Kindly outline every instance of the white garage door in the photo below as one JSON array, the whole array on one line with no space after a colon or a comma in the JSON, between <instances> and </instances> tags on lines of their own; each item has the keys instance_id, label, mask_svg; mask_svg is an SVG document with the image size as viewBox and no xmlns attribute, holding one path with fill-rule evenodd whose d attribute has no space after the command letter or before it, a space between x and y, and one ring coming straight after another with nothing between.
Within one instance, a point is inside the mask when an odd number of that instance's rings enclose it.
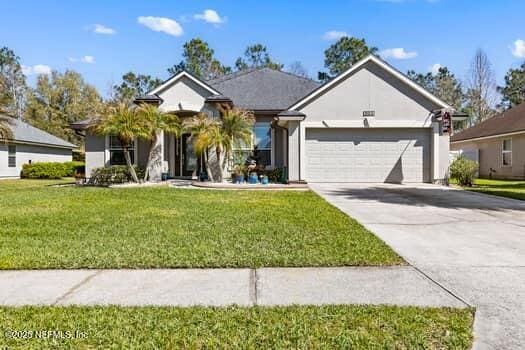
<instances>
[{"instance_id":1,"label":"white garage door","mask_svg":"<svg viewBox=\"0 0 525 350\"><path fill-rule=\"evenodd\" d=\"M306 143L305 147L306 165L306 181L311 182L390 182L394 183L409 182L430 182L430 129L306 129Z\"/></svg>"}]
</instances>

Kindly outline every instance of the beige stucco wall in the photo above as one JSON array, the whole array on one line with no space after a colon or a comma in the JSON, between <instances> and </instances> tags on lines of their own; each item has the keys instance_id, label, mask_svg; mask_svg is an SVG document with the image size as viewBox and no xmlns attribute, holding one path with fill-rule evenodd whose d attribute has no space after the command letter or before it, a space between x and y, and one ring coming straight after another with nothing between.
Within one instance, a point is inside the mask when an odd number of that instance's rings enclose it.
<instances>
[{"instance_id":1,"label":"beige stucco wall","mask_svg":"<svg viewBox=\"0 0 525 350\"><path fill-rule=\"evenodd\" d=\"M85 155L86 167L85 169L86 173L86 177L90 177L92 172L94 168L102 167L106 165L105 154L105 137L91 134L88 133L85 138Z\"/></svg>"},{"instance_id":2,"label":"beige stucco wall","mask_svg":"<svg viewBox=\"0 0 525 350\"><path fill-rule=\"evenodd\" d=\"M35 145L13 143L16 147L16 167L8 167L8 147L3 141L0 145L0 177L19 177L23 164L29 163L29 161L33 162L63 162L72 161L72 153L71 149L66 149Z\"/></svg>"},{"instance_id":3,"label":"beige stucco wall","mask_svg":"<svg viewBox=\"0 0 525 350\"><path fill-rule=\"evenodd\" d=\"M482 140L456 143L451 144L451 150L470 150L475 149L479 150L479 163L480 167L479 172L480 177L488 178L491 172L491 168L496 171L492 173L492 177L502 179L525 179L525 133L523 134L515 135L504 137L491 138ZM502 166L502 143L504 139L512 139L512 166Z\"/></svg>"},{"instance_id":4,"label":"beige stucco wall","mask_svg":"<svg viewBox=\"0 0 525 350\"><path fill-rule=\"evenodd\" d=\"M449 162L449 136L441 133L441 128L439 124L433 130L432 119L432 112L441 107L372 61L370 61L345 79L308 103L296 108L307 116L302 123L303 130L312 127L381 128L427 128L432 135L432 147L431 151L432 167L432 182L440 182L447 177ZM298 175L293 168L294 164L302 162L300 154L305 152L301 147L301 140L296 140L297 135L289 133L289 148L290 179L295 180L294 176ZM363 118L363 111L374 111L376 116L369 118Z\"/></svg>"},{"instance_id":5,"label":"beige stucco wall","mask_svg":"<svg viewBox=\"0 0 525 350\"><path fill-rule=\"evenodd\" d=\"M306 106L298 109L306 114L306 122L329 120L363 120L362 111L375 110L375 120L415 120L420 121L420 125L429 120L430 112L439 107L405 84L389 74L373 62L369 62L360 69Z\"/></svg>"},{"instance_id":6,"label":"beige stucco wall","mask_svg":"<svg viewBox=\"0 0 525 350\"><path fill-rule=\"evenodd\" d=\"M104 136L90 134L88 133L85 138L86 173L86 177L90 177L92 173L93 169L110 165L109 164L109 155L107 154L106 143L106 137ZM137 149L136 153L137 157L137 164L142 167L146 167L149 150L149 145L147 141L137 140Z\"/></svg>"},{"instance_id":7,"label":"beige stucco wall","mask_svg":"<svg viewBox=\"0 0 525 350\"><path fill-rule=\"evenodd\" d=\"M188 110L201 111L204 105L205 99L212 94L211 93L193 81L184 76L183 76L158 94L163 100L163 102L159 108L164 111Z\"/></svg>"}]
</instances>

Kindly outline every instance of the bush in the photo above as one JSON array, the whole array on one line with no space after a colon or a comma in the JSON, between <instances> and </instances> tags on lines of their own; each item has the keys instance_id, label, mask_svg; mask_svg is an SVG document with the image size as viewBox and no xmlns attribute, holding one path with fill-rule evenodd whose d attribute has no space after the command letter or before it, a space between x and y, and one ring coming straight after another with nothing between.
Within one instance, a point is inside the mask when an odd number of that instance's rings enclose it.
<instances>
[{"instance_id":1,"label":"bush","mask_svg":"<svg viewBox=\"0 0 525 350\"><path fill-rule=\"evenodd\" d=\"M272 170L265 170L264 175L268 176L269 181L272 183L282 183L286 182L285 175L285 169L283 168L276 168Z\"/></svg>"},{"instance_id":2,"label":"bush","mask_svg":"<svg viewBox=\"0 0 525 350\"><path fill-rule=\"evenodd\" d=\"M478 163L474 161L468 159L463 156L460 156L451 163L450 170L450 174L451 178L456 180L460 186L472 186L474 178L475 178L478 171Z\"/></svg>"},{"instance_id":3,"label":"bush","mask_svg":"<svg viewBox=\"0 0 525 350\"><path fill-rule=\"evenodd\" d=\"M36 162L29 164L24 164L22 169L21 176L22 178L37 179L59 179L63 177L70 177L74 176L75 172L85 166L83 162L66 162L62 163L58 162Z\"/></svg>"},{"instance_id":4,"label":"bush","mask_svg":"<svg viewBox=\"0 0 525 350\"><path fill-rule=\"evenodd\" d=\"M74 161L70 161L72 162L67 162L63 163L65 170L65 177L72 177L76 175L77 174L81 174L85 173L85 166L84 162Z\"/></svg>"},{"instance_id":5,"label":"bush","mask_svg":"<svg viewBox=\"0 0 525 350\"><path fill-rule=\"evenodd\" d=\"M92 172L89 184L100 186L108 186L112 184L116 184L129 182L133 181L131 174L127 166L123 165L115 165L113 166L95 168ZM137 166L134 166L136 172L139 179L143 178L145 171L141 168Z\"/></svg>"}]
</instances>

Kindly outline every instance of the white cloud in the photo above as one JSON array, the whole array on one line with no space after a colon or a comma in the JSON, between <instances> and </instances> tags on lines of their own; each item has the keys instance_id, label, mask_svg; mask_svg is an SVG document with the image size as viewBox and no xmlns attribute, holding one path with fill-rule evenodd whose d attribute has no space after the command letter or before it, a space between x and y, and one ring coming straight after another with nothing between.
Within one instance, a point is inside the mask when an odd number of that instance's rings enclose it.
<instances>
[{"instance_id":1,"label":"white cloud","mask_svg":"<svg viewBox=\"0 0 525 350\"><path fill-rule=\"evenodd\" d=\"M88 55L82 57L81 58L71 57L68 58L69 61L74 63L76 62L80 62L84 63L91 64L95 63L95 59L94 56Z\"/></svg>"},{"instance_id":2,"label":"white cloud","mask_svg":"<svg viewBox=\"0 0 525 350\"><path fill-rule=\"evenodd\" d=\"M43 74L47 75L51 74L51 67L47 65L38 64L33 66L28 66L22 65L22 71L26 76L31 75L38 75Z\"/></svg>"},{"instance_id":3,"label":"white cloud","mask_svg":"<svg viewBox=\"0 0 525 350\"><path fill-rule=\"evenodd\" d=\"M414 58L419 54L415 51L411 51L407 52L404 48L392 48L390 49L386 49L380 52L380 55L385 58L404 59L409 59Z\"/></svg>"},{"instance_id":4,"label":"white cloud","mask_svg":"<svg viewBox=\"0 0 525 350\"><path fill-rule=\"evenodd\" d=\"M139 24L141 24L152 30L158 32L162 32L174 36L180 36L183 34L183 30L179 23L172 19L164 17L140 16L137 20Z\"/></svg>"},{"instance_id":5,"label":"white cloud","mask_svg":"<svg viewBox=\"0 0 525 350\"><path fill-rule=\"evenodd\" d=\"M515 41L513 46L512 49L512 53L515 57L520 58L525 58L525 40L519 39Z\"/></svg>"},{"instance_id":6,"label":"white cloud","mask_svg":"<svg viewBox=\"0 0 525 350\"><path fill-rule=\"evenodd\" d=\"M322 38L325 40L329 41L338 40L343 37L349 35L344 31L330 30L330 31L325 32Z\"/></svg>"},{"instance_id":7,"label":"white cloud","mask_svg":"<svg viewBox=\"0 0 525 350\"><path fill-rule=\"evenodd\" d=\"M439 69L443 67L442 66L440 63L437 63L433 64L433 65L429 67L429 71L434 75L436 75L439 71Z\"/></svg>"},{"instance_id":8,"label":"white cloud","mask_svg":"<svg viewBox=\"0 0 525 350\"><path fill-rule=\"evenodd\" d=\"M202 20L208 23L215 24L220 24L225 22L225 18L219 16L219 15L215 10L211 9L206 9L200 14L195 14L193 17L198 20Z\"/></svg>"},{"instance_id":9,"label":"white cloud","mask_svg":"<svg viewBox=\"0 0 525 350\"><path fill-rule=\"evenodd\" d=\"M94 24L91 28L94 33L106 35L112 35L116 34L116 30L114 29L101 24Z\"/></svg>"},{"instance_id":10,"label":"white cloud","mask_svg":"<svg viewBox=\"0 0 525 350\"><path fill-rule=\"evenodd\" d=\"M91 64L95 63L95 59L94 56L89 55L85 55L87 56L83 56L80 60L82 61L80 62Z\"/></svg>"}]
</instances>

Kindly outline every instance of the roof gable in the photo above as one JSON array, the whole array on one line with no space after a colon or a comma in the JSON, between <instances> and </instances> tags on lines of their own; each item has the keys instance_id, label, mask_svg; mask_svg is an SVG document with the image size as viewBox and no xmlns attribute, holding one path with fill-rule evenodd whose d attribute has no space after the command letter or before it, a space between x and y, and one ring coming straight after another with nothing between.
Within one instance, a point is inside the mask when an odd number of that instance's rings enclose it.
<instances>
[{"instance_id":1,"label":"roof gable","mask_svg":"<svg viewBox=\"0 0 525 350\"><path fill-rule=\"evenodd\" d=\"M304 97L294 103L287 109L296 110L300 110L312 102L317 98L339 85L340 83L348 78L367 64L372 63L377 65L390 75L409 87L422 96L442 108L453 109L452 107L423 88L399 71L381 59L373 55L369 55L361 60L333 79L322 85Z\"/></svg>"},{"instance_id":2,"label":"roof gable","mask_svg":"<svg viewBox=\"0 0 525 350\"><path fill-rule=\"evenodd\" d=\"M451 142L455 142L464 141L482 138L502 135L520 132L525 132L525 103L522 104L503 112L476 125L451 136Z\"/></svg>"},{"instance_id":3,"label":"roof gable","mask_svg":"<svg viewBox=\"0 0 525 350\"><path fill-rule=\"evenodd\" d=\"M147 93L146 95L156 95L162 92L181 79L181 78L185 77L191 80L198 85L207 90L212 94L220 95L220 92L216 90L208 84L198 78L190 73L186 71L180 71L167 80L157 87Z\"/></svg>"}]
</instances>

